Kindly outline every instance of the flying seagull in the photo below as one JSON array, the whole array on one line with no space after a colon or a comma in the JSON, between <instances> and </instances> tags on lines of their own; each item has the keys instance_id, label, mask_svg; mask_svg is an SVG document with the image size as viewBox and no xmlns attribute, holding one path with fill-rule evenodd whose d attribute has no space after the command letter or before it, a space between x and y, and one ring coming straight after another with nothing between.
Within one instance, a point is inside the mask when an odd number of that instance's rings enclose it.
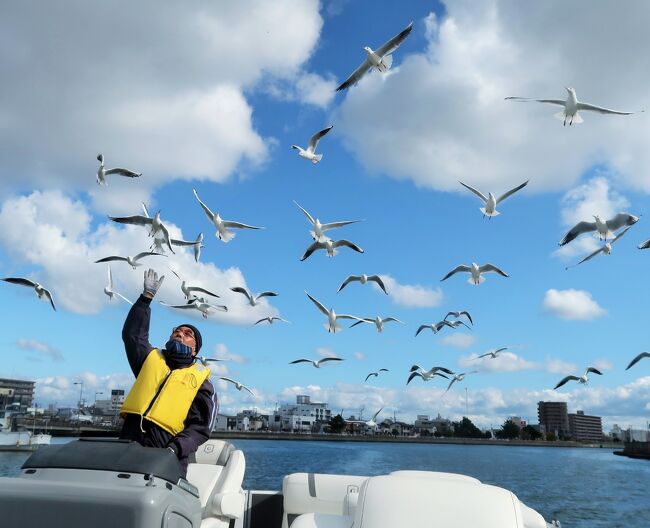
<instances>
[{"instance_id":1,"label":"flying seagull","mask_svg":"<svg viewBox=\"0 0 650 528\"><path fill-rule=\"evenodd\" d=\"M563 120L565 126L569 118L569 125L582 123L584 119L577 113L580 111L592 111L604 114L630 115L635 112L624 112L605 108L587 103L579 102L577 98L575 89L571 87L565 87L568 93L566 100L554 99L533 99L521 97L507 97L504 99L519 102L537 102L557 105L565 108L561 111L553 116Z\"/></svg>"},{"instance_id":2,"label":"flying seagull","mask_svg":"<svg viewBox=\"0 0 650 528\"><path fill-rule=\"evenodd\" d=\"M254 230L265 229L262 227L257 227L237 222L224 220L217 214L213 213L199 197L197 191L193 189L194 194L209 220L213 223L217 230L215 234L219 239L226 243L233 239L236 235L229 229L256 229Z\"/></svg>"},{"instance_id":3,"label":"flying seagull","mask_svg":"<svg viewBox=\"0 0 650 528\"><path fill-rule=\"evenodd\" d=\"M489 219L500 214L496 209L496 206L501 202L526 186L529 182L528 179L527 181L508 191L497 198L489 191L487 198L482 192L460 181L458 182L479 197L485 204L480 210L485 218L486 215Z\"/></svg>"},{"instance_id":4,"label":"flying seagull","mask_svg":"<svg viewBox=\"0 0 650 528\"><path fill-rule=\"evenodd\" d=\"M445 393L448 392L453 384L458 381L458 382L463 381L466 376L466 375L478 372L479 371L469 371L471 372L456 374L449 384L445 392Z\"/></svg>"},{"instance_id":5,"label":"flying seagull","mask_svg":"<svg viewBox=\"0 0 650 528\"><path fill-rule=\"evenodd\" d=\"M102 185L108 185L105 179L106 176L114 174L121 176L132 178L139 177L141 176L141 173L137 173L128 169L121 168L117 168L105 169L104 163L104 159L103 154L99 153L97 159L100 163L97 173L97 184Z\"/></svg>"},{"instance_id":6,"label":"flying seagull","mask_svg":"<svg viewBox=\"0 0 650 528\"><path fill-rule=\"evenodd\" d=\"M425 370L418 365L413 365L410 370L410 374L406 384L408 385L415 377L421 377L425 382L430 380L434 378L434 376L439 376L448 379L447 375L440 373L443 372L447 374L454 375L452 371L443 367L432 367L429 371Z\"/></svg>"},{"instance_id":7,"label":"flying seagull","mask_svg":"<svg viewBox=\"0 0 650 528\"><path fill-rule=\"evenodd\" d=\"M113 217L109 216L110 219L118 223L124 224L144 226L149 226L150 228L149 236L154 237L154 245L158 248L162 248L162 242L155 243L155 239L160 237L156 237L157 234L161 234L164 241L171 253L175 253L172 247L171 248L170 238L168 230L161 220L159 210L153 218L147 215L136 215L128 217ZM146 206L143 205L146 212Z\"/></svg>"},{"instance_id":8,"label":"flying seagull","mask_svg":"<svg viewBox=\"0 0 650 528\"><path fill-rule=\"evenodd\" d=\"M650 353L646 352L642 352L633 359L631 361L628 365L625 370L628 370L642 359L645 358L650 358Z\"/></svg>"},{"instance_id":9,"label":"flying seagull","mask_svg":"<svg viewBox=\"0 0 650 528\"><path fill-rule=\"evenodd\" d=\"M374 318L362 318L356 322L351 325L350 328L364 323L375 324L377 331L381 333L384 328L384 323L391 322L397 322L403 324L403 322L393 317L387 317L382 319L379 315Z\"/></svg>"},{"instance_id":10,"label":"flying seagull","mask_svg":"<svg viewBox=\"0 0 650 528\"><path fill-rule=\"evenodd\" d=\"M117 292L113 291L113 283L112 272L110 266L108 266L108 285L104 288L104 292L109 298L112 302L114 295L122 299L128 303L128 304L132 305L134 304L125 297Z\"/></svg>"},{"instance_id":11,"label":"flying seagull","mask_svg":"<svg viewBox=\"0 0 650 528\"><path fill-rule=\"evenodd\" d=\"M352 315L342 314L337 314L332 307L332 309L328 309L321 303L305 291L308 297L324 315L326 315L329 321L323 325L330 332L335 333L343 328L338 324L338 319L345 319L360 320L360 318Z\"/></svg>"},{"instance_id":12,"label":"flying seagull","mask_svg":"<svg viewBox=\"0 0 650 528\"><path fill-rule=\"evenodd\" d=\"M434 334L438 332L446 326L453 328L456 328L453 323L462 323L462 321L456 321L452 322L445 320L443 320L436 323L430 324L421 324L415 334L416 338L424 329L430 329Z\"/></svg>"},{"instance_id":13,"label":"flying seagull","mask_svg":"<svg viewBox=\"0 0 650 528\"><path fill-rule=\"evenodd\" d=\"M345 239L334 241L330 239L327 239L323 242L315 242L308 247L304 254L299 261L303 261L310 257L316 250L326 250L328 257L333 257L339 253L336 248L343 247L347 247L359 253L364 253L364 250L355 244Z\"/></svg>"},{"instance_id":14,"label":"flying seagull","mask_svg":"<svg viewBox=\"0 0 650 528\"><path fill-rule=\"evenodd\" d=\"M182 246L187 247L192 246L194 254L195 262L199 261L201 250L204 247L202 243L204 238L202 233L200 233L195 241L188 241L176 239L170 239L171 244L175 246Z\"/></svg>"},{"instance_id":15,"label":"flying seagull","mask_svg":"<svg viewBox=\"0 0 650 528\"><path fill-rule=\"evenodd\" d=\"M177 272L170 268L172 272L181 282L181 289L187 301L191 301L199 297L194 293L196 292L211 296L217 298L221 297L220 296L205 289L201 287L188 285L186 281L181 278Z\"/></svg>"},{"instance_id":16,"label":"flying seagull","mask_svg":"<svg viewBox=\"0 0 650 528\"><path fill-rule=\"evenodd\" d=\"M457 318L457 319L462 315L466 316L470 323L473 325L473 321L469 312L465 311L449 311L445 317L444 316L444 320L448 320L446 319L451 316L452 317Z\"/></svg>"},{"instance_id":17,"label":"flying seagull","mask_svg":"<svg viewBox=\"0 0 650 528\"><path fill-rule=\"evenodd\" d=\"M335 91L340 91L358 83L361 78L370 70L374 68L380 72L384 73L390 69L393 59L391 55L408 36L412 29L413 21L406 28L397 35L389 40L374 51L368 46L363 48L367 55L364 61Z\"/></svg>"},{"instance_id":18,"label":"flying seagull","mask_svg":"<svg viewBox=\"0 0 650 528\"><path fill-rule=\"evenodd\" d=\"M314 164L320 162L323 156L322 154L315 154L315 151L320 140L322 138L334 127L330 126L324 129L323 129L311 136L309 140L308 147L305 149L297 145L292 145L291 148L298 150L298 155L301 157L310 161Z\"/></svg>"},{"instance_id":19,"label":"flying seagull","mask_svg":"<svg viewBox=\"0 0 650 528\"><path fill-rule=\"evenodd\" d=\"M38 296L39 300L45 297L50 301L52 307L56 312L56 309L51 292L45 288L39 283L26 278L14 277L9 277L5 278L0 279L13 284L21 285L33 288Z\"/></svg>"},{"instance_id":20,"label":"flying seagull","mask_svg":"<svg viewBox=\"0 0 650 528\"><path fill-rule=\"evenodd\" d=\"M219 377L219 379L223 380L230 383L234 385L237 390L240 391L243 389L247 391L254 397L256 397L256 396L252 390L246 386L239 382L228 377Z\"/></svg>"},{"instance_id":21,"label":"flying seagull","mask_svg":"<svg viewBox=\"0 0 650 528\"><path fill-rule=\"evenodd\" d=\"M471 284L477 285L484 282L485 278L481 275L490 272L494 272L504 277L508 277L510 276L494 265L489 263L479 266L473 262L471 266L463 265L459 265L442 278L441 281L444 281L456 273L461 272L467 272L471 275L468 281Z\"/></svg>"},{"instance_id":22,"label":"flying seagull","mask_svg":"<svg viewBox=\"0 0 650 528\"><path fill-rule=\"evenodd\" d=\"M380 368L378 371L369 373L366 377L364 381L365 382L367 382L369 378L373 376L378 377L380 372L384 371L388 372L389 370L390 369Z\"/></svg>"},{"instance_id":23,"label":"flying seagull","mask_svg":"<svg viewBox=\"0 0 650 528\"><path fill-rule=\"evenodd\" d=\"M597 369L593 367L588 367L585 371L584 375L579 377L573 375L569 375L562 379L554 388L554 390L562 386L568 382L574 380L585 385L588 381L588 373L592 373L602 375L602 373Z\"/></svg>"},{"instance_id":24,"label":"flying seagull","mask_svg":"<svg viewBox=\"0 0 650 528\"><path fill-rule=\"evenodd\" d=\"M256 295L253 294L244 287L231 287L231 291L242 294L246 297L250 306L255 306L259 304L259 299L263 297L273 297L278 295L277 293L270 291L264 291Z\"/></svg>"},{"instance_id":25,"label":"flying seagull","mask_svg":"<svg viewBox=\"0 0 650 528\"><path fill-rule=\"evenodd\" d=\"M323 363L331 361L343 361L343 358L333 357L325 357L317 361L303 358L292 361L288 364L294 364L301 363L305 362L310 363L316 368L320 368Z\"/></svg>"},{"instance_id":26,"label":"flying seagull","mask_svg":"<svg viewBox=\"0 0 650 528\"><path fill-rule=\"evenodd\" d=\"M560 246L566 245L583 233L593 232L597 232L598 236L601 240L605 240L614 238L614 232L623 227L634 225L639 219L639 217L626 213L619 213L609 220L604 220L598 215L594 215L595 222L588 222L584 221L580 222L570 229L559 243Z\"/></svg>"},{"instance_id":27,"label":"flying seagull","mask_svg":"<svg viewBox=\"0 0 650 528\"><path fill-rule=\"evenodd\" d=\"M476 360L490 356L489 357L492 359L499 357L499 353L503 351L507 350L507 347L503 347L493 351L480 355L476 358L475 357Z\"/></svg>"},{"instance_id":28,"label":"flying seagull","mask_svg":"<svg viewBox=\"0 0 650 528\"><path fill-rule=\"evenodd\" d=\"M173 308L186 310L193 309L197 310L201 312L203 317L206 318L211 314L210 309L217 309L223 311L228 311L227 307L223 305L212 305L207 302L204 298L194 298L186 304L182 305L173 305L160 301L162 305Z\"/></svg>"},{"instance_id":29,"label":"flying seagull","mask_svg":"<svg viewBox=\"0 0 650 528\"><path fill-rule=\"evenodd\" d=\"M601 253L606 255L610 255L612 250L612 245L626 233L631 227L631 225L619 233L611 242L607 242L601 247L584 258L576 264L564 268L567 270L572 267L578 266L580 264L591 259L597 255Z\"/></svg>"},{"instance_id":30,"label":"flying seagull","mask_svg":"<svg viewBox=\"0 0 650 528\"><path fill-rule=\"evenodd\" d=\"M377 426L376 420L379 414L383 409L383 407L382 407L375 413L371 419L365 422L365 425L372 428Z\"/></svg>"},{"instance_id":31,"label":"flying seagull","mask_svg":"<svg viewBox=\"0 0 650 528\"><path fill-rule=\"evenodd\" d=\"M638 246L638 249L646 249L650 248L650 239L647 240Z\"/></svg>"},{"instance_id":32,"label":"flying seagull","mask_svg":"<svg viewBox=\"0 0 650 528\"><path fill-rule=\"evenodd\" d=\"M363 220L345 221L340 221L322 224L318 218L314 219L312 215L295 201L294 202L296 205L305 215L311 224L313 229L309 232L313 240L320 242L324 242L330 239L324 234L327 231L345 226L351 224L360 222Z\"/></svg>"},{"instance_id":33,"label":"flying seagull","mask_svg":"<svg viewBox=\"0 0 650 528\"><path fill-rule=\"evenodd\" d=\"M274 321L279 321L289 323L291 322L280 317L274 316L269 316L261 319L260 319L253 324L256 325L263 322L268 322L268 323L273 325Z\"/></svg>"},{"instance_id":34,"label":"flying seagull","mask_svg":"<svg viewBox=\"0 0 650 528\"><path fill-rule=\"evenodd\" d=\"M161 253L147 252L141 252L134 256L129 256L125 257L119 256L109 256L95 261L95 263L98 263L114 261L123 261L128 263L134 269L137 267L142 265L139 261L143 258L149 256L167 256Z\"/></svg>"},{"instance_id":35,"label":"flying seagull","mask_svg":"<svg viewBox=\"0 0 650 528\"><path fill-rule=\"evenodd\" d=\"M351 282L360 282L361 284L365 284L369 281L375 282L382 290L386 295L387 293L386 288L384 283L381 278L377 275L369 275L364 274L360 275L351 275L346 278L337 291L337 293L347 286Z\"/></svg>"}]
</instances>

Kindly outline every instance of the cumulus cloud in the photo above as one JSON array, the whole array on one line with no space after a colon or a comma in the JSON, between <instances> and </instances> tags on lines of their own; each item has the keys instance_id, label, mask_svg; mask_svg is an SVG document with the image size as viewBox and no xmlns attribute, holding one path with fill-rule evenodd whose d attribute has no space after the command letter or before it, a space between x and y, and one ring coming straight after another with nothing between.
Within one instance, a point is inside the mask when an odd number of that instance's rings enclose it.
<instances>
[{"instance_id":1,"label":"cumulus cloud","mask_svg":"<svg viewBox=\"0 0 650 528\"><path fill-rule=\"evenodd\" d=\"M645 88L650 80L649 71L629 67L629 63L619 59L646 40L646 29L640 21L650 12L650 5L638 0L623 14L612 4L599 3L589 10L587 23L577 27L570 21L585 18L580 4L569 5L562 23L557 21L557 2L542 5L492 1L478 5L468 2L445 2L445 16L439 19L431 13L425 20L424 36L428 44L424 51L409 54L398 49L392 76L368 75L353 89L348 91L337 115L339 135L350 152L370 171L432 189L464 192L457 183L459 178L481 189L499 192L522 182L522 173L534 183L521 193L567 188L597 164L606 165L618 179L633 187L650 190L650 181L645 176L650 169L650 151L646 148L647 120L638 115L622 117L584 113L585 124L564 127L552 116L559 108L541 104L504 101L505 96L523 96L539 98L566 98L565 83L574 86L580 99L594 104L631 110L648 106ZM573 57L596 54L600 61L576 63ZM607 26L606 39L590 28ZM602 63L608 64L608 76L602 76ZM416 24L414 33L422 32L422 24Z\"/></svg>"},{"instance_id":2,"label":"cumulus cloud","mask_svg":"<svg viewBox=\"0 0 650 528\"><path fill-rule=\"evenodd\" d=\"M322 108L327 108L336 95L337 81L332 76L324 77L314 73L302 72L295 77L287 80L280 80L265 87L266 91L275 98L286 101L297 101L304 104L308 104Z\"/></svg>"},{"instance_id":3,"label":"cumulus cloud","mask_svg":"<svg viewBox=\"0 0 650 528\"><path fill-rule=\"evenodd\" d=\"M228 361L239 364L245 364L249 362L249 358L243 356L235 353L229 350L228 346L222 343L217 343L213 348L213 357L217 359Z\"/></svg>"},{"instance_id":4,"label":"cumulus cloud","mask_svg":"<svg viewBox=\"0 0 650 528\"><path fill-rule=\"evenodd\" d=\"M316 354L322 358L329 357L340 357L339 355L330 348L326 347L319 347L315 350Z\"/></svg>"},{"instance_id":5,"label":"cumulus cloud","mask_svg":"<svg viewBox=\"0 0 650 528\"><path fill-rule=\"evenodd\" d=\"M49 376L36 379L35 390L35 400L41 407L51 403L61 407L76 407L81 396L87 406L93 403L96 392L102 392L103 399L109 399L112 389L122 389L128 392L135 380L132 373L121 373L102 375L86 371L70 376ZM84 382L81 386L73 384L76 382Z\"/></svg>"},{"instance_id":6,"label":"cumulus cloud","mask_svg":"<svg viewBox=\"0 0 650 528\"><path fill-rule=\"evenodd\" d=\"M576 364L557 359L547 359L545 368L548 372L562 374L566 374L574 371L578 368Z\"/></svg>"},{"instance_id":7,"label":"cumulus cloud","mask_svg":"<svg viewBox=\"0 0 650 528\"><path fill-rule=\"evenodd\" d=\"M467 348L473 345L478 339L474 336L469 334L455 333L446 335L441 341L440 340L441 344L458 348Z\"/></svg>"},{"instance_id":8,"label":"cumulus cloud","mask_svg":"<svg viewBox=\"0 0 650 528\"><path fill-rule=\"evenodd\" d=\"M540 369L540 364L529 361L509 351L504 351L499 353L496 358L487 357L478 359L479 354L472 354L466 357L461 357L459 361L459 365L464 368L474 367L478 369L482 372L516 372L518 371Z\"/></svg>"},{"instance_id":9,"label":"cumulus cloud","mask_svg":"<svg viewBox=\"0 0 650 528\"><path fill-rule=\"evenodd\" d=\"M396 305L409 308L434 307L438 306L442 303L443 297L443 291L439 288L433 289L417 284L413 285L401 284L389 275L380 275L391 301ZM373 288L380 290L379 286L373 282Z\"/></svg>"},{"instance_id":10,"label":"cumulus cloud","mask_svg":"<svg viewBox=\"0 0 650 528\"><path fill-rule=\"evenodd\" d=\"M16 341L16 344L20 350L40 356L48 358L54 361L63 361L64 357L61 351L45 343L32 339L21 338Z\"/></svg>"},{"instance_id":11,"label":"cumulus cloud","mask_svg":"<svg viewBox=\"0 0 650 528\"><path fill-rule=\"evenodd\" d=\"M605 315L606 311L594 300L588 291L572 289L564 290L549 289L546 293L543 302L544 309L553 314L563 319L570 320L590 320Z\"/></svg>"},{"instance_id":12,"label":"cumulus cloud","mask_svg":"<svg viewBox=\"0 0 650 528\"><path fill-rule=\"evenodd\" d=\"M94 314L111 304L101 288L106 284L107 267L93 262L108 255L135 255L151 243L146 230L138 226L119 226L113 223L101 223L93 227L90 214L84 204L58 191L36 191L27 196L13 197L5 201L0 208L0 244L13 258L37 268L32 277L51 289L58 307L80 314ZM240 295L229 290L231 286L246 286L245 278L238 268L220 269L211 263L195 262L191 252L183 248L177 248L172 267L189 284L202 286L220 295L219 303L229 306L229 312L216 312L208 319L227 324L251 324L262 317L278 314L265 297L256 308L243 303ZM128 265L118 262L113 265L114 288L128 298L135 299L142 292L142 274L130 269ZM184 304L184 298L176 278L170 276L163 284L156 298L172 304ZM167 224L171 237L179 239L185 238L178 226ZM186 314L202 321L200 312ZM151 257L151 266L154 259L163 257Z\"/></svg>"}]
</instances>

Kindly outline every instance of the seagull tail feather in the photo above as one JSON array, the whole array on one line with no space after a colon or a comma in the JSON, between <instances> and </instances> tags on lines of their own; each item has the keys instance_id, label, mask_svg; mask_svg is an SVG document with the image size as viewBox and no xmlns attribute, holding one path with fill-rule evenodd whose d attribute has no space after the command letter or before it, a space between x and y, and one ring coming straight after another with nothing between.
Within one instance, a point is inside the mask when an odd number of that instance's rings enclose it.
<instances>
[{"instance_id":1,"label":"seagull tail feather","mask_svg":"<svg viewBox=\"0 0 650 528\"><path fill-rule=\"evenodd\" d=\"M479 209L483 214L484 215L488 217L494 217L500 215L500 212L499 212L495 210L491 213L488 213L484 207L483 207Z\"/></svg>"},{"instance_id":2,"label":"seagull tail feather","mask_svg":"<svg viewBox=\"0 0 650 528\"><path fill-rule=\"evenodd\" d=\"M311 160L313 164L316 164L320 162L323 156L322 154L318 154L313 157L312 160Z\"/></svg>"}]
</instances>

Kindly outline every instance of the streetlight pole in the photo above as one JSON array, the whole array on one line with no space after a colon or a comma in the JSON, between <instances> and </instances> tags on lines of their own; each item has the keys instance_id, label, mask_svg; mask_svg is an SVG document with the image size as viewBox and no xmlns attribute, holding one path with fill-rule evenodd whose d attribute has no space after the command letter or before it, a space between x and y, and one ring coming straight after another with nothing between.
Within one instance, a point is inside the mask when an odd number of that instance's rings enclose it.
<instances>
[{"instance_id":1,"label":"streetlight pole","mask_svg":"<svg viewBox=\"0 0 650 528\"><path fill-rule=\"evenodd\" d=\"M79 415L81 412L82 401L83 387L83 381L78 381L80 382L75 382L72 384L76 385L80 385L80 394L79 398L78 407Z\"/></svg>"},{"instance_id":2,"label":"streetlight pole","mask_svg":"<svg viewBox=\"0 0 650 528\"><path fill-rule=\"evenodd\" d=\"M467 387L465 387L466 397L466 415L468 418L468 391Z\"/></svg>"}]
</instances>

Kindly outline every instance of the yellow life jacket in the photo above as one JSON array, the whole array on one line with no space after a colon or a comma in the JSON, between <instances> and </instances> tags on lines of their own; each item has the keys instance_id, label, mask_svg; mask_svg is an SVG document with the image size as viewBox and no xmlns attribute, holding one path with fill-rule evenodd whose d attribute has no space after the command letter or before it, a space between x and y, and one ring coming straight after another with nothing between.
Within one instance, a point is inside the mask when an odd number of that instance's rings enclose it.
<instances>
[{"instance_id":1,"label":"yellow life jacket","mask_svg":"<svg viewBox=\"0 0 650 528\"><path fill-rule=\"evenodd\" d=\"M126 398L119 414L124 417L128 414L137 414L156 424L171 434L176 435L184 429L184 423L191 405L201 385L210 375L210 369L199 364L194 364L189 367L171 370L167 365L161 352L157 349L153 349L148 355L132 388Z\"/></svg>"}]
</instances>

